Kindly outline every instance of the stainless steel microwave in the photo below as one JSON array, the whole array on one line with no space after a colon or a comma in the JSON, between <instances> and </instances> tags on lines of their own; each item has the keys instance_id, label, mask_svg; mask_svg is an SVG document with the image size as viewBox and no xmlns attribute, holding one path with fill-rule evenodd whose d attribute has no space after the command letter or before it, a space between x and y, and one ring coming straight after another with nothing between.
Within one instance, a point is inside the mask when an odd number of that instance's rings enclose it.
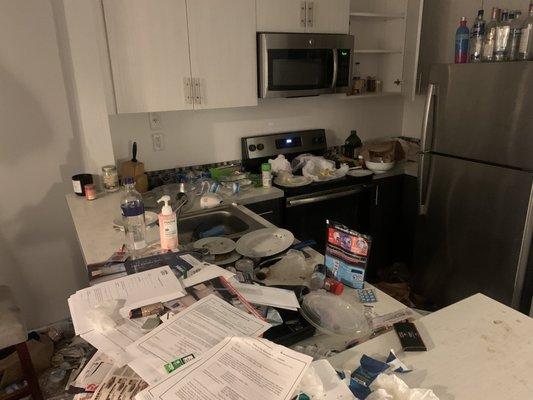
<instances>
[{"instance_id":1,"label":"stainless steel microwave","mask_svg":"<svg viewBox=\"0 0 533 400\"><path fill-rule=\"evenodd\" d=\"M310 96L329 93L346 92L350 84L354 43L354 37L350 35L328 34L272 33L258 33L258 66L259 98L280 97L293 97Z\"/></svg>"}]
</instances>

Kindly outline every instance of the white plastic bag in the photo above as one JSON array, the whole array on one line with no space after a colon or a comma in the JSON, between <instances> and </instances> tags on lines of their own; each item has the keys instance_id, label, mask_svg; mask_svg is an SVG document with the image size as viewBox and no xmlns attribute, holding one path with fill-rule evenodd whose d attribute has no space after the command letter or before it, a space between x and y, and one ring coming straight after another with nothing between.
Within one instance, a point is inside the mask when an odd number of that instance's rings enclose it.
<instances>
[{"instance_id":1,"label":"white plastic bag","mask_svg":"<svg viewBox=\"0 0 533 400\"><path fill-rule=\"evenodd\" d=\"M402 380L395 375L390 375L382 373L374 380L370 386L372 393L367 398L367 400L439 400L432 390L416 388L412 389Z\"/></svg>"},{"instance_id":2,"label":"white plastic bag","mask_svg":"<svg viewBox=\"0 0 533 400\"><path fill-rule=\"evenodd\" d=\"M306 263L305 257L301 251L290 249L280 261L270 267L270 279L281 280L285 279L288 280L307 280L311 272Z\"/></svg>"},{"instance_id":3,"label":"white plastic bag","mask_svg":"<svg viewBox=\"0 0 533 400\"><path fill-rule=\"evenodd\" d=\"M275 174L277 174L283 171L287 172L292 173L291 165L284 155L280 154L281 155L278 155L276 159L272 159L268 160L268 161L271 166L271 172Z\"/></svg>"},{"instance_id":4,"label":"white plastic bag","mask_svg":"<svg viewBox=\"0 0 533 400\"><path fill-rule=\"evenodd\" d=\"M339 169L335 169L335 163L322 157L313 156L305 159L305 164L302 169L302 174L310 178L314 181L326 181L339 178L345 176L349 169L348 165L344 164L343 163Z\"/></svg>"}]
</instances>

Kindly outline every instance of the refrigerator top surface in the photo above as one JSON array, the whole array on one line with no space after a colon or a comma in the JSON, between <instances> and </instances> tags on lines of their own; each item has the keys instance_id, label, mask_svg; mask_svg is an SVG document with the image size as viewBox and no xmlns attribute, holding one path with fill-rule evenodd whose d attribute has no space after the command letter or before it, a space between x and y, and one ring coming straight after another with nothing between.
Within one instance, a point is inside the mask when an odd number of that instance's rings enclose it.
<instances>
[{"instance_id":1,"label":"refrigerator top surface","mask_svg":"<svg viewBox=\"0 0 533 400\"><path fill-rule=\"evenodd\" d=\"M426 151L474 160L482 162L533 171L533 62L503 62L497 63L463 64L438 64L433 66L430 77L430 84L434 85L436 95L432 97L430 122L431 128L428 129Z\"/></svg>"}]
</instances>

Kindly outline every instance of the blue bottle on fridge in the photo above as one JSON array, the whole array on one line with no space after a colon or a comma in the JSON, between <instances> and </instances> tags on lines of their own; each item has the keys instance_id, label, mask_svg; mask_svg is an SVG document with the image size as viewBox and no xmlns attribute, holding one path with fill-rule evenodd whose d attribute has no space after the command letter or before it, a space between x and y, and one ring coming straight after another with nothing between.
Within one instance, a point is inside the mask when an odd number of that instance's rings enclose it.
<instances>
[{"instance_id":1,"label":"blue bottle on fridge","mask_svg":"<svg viewBox=\"0 0 533 400\"><path fill-rule=\"evenodd\" d=\"M468 61L469 34L469 30L467 24L466 17L461 17L460 24L456 32L455 45L455 63L467 63Z\"/></svg>"}]
</instances>

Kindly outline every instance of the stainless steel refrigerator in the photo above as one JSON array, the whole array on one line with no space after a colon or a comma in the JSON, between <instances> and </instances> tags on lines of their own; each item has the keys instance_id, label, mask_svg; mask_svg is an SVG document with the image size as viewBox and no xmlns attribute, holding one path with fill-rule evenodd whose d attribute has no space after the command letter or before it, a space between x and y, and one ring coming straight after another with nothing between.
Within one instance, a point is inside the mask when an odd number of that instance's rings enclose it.
<instances>
[{"instance_id":1,"label":"stainless steel refrigerator","mask_svg":"<svg viewBox=\"0 0 533 400\"><path fill-rule=\"evenodd\" d=\"M533 252L531 248L533 216L533 62L507 62L499 63L436 65L432 68L424 113L422 136L422 150L419 168L419 217L415 250L414 291L423 295L434 308L443 307L479 292L531 315L533 288Z\"/></svg>"}]
</instances>

